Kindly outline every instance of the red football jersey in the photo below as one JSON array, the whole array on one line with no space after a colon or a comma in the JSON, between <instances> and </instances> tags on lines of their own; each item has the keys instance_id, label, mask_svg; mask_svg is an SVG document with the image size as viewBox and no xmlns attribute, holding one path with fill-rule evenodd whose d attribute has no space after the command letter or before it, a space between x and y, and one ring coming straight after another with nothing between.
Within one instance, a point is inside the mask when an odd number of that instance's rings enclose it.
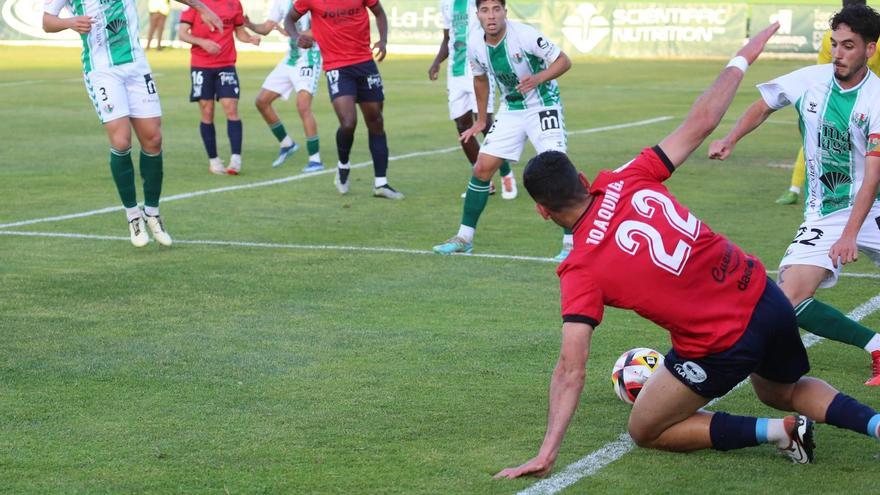
<instances>
[{"instance_id":1,"label":"red football jersey","mask_svg":"<svg viewBox=\"0 0 880 495\"><path fill-rule=\"evenodd\" d=\"M372 59L369 15L366 9L377 4L379 0L294 0L293 8L302 15L311 10L312 18L312 33L320 47L324 70L327 71L367 61Z\"/></svg>"},{"instance_id":2,"label":"red football jersey","mask_svg":"<svg viewBox=\"0 0 880 495\"><path fill-rule=\"evenodd\" d=\"M674 349L683 357L696 358L725 350L734 344L744 332L766 284L766 272L761 262L721 235L715 233L677 201L662 183L675 169L660 148L645 148L637 158L616 170L600 172L589 189L594 201L574 227L574 250L556 271L560 278L563 320L597 325L602 321L604 305L631 309L669 331Z\"/></svg>"},{"instance_id":3,"label":"red football jersey","mask_svg":"<svg viewBox=\"0 0 880 495\"><path fill-rule=\"evenodd\" d=\"M204 23L196 10L188 7L181 13L180 22L191 25L191 34L196 37L208 39L218 44L221 48L218 54L212 55L199 46L191 45L191 66L202 68L213 68L226 67L235 65L237 57L234 38L234 28L244 24L243 8L239 0L204 0L204 4L218 15L223 23L224 29L222 33L218 31L211 32L210 26Z\"/></svg>"}]
</instances>

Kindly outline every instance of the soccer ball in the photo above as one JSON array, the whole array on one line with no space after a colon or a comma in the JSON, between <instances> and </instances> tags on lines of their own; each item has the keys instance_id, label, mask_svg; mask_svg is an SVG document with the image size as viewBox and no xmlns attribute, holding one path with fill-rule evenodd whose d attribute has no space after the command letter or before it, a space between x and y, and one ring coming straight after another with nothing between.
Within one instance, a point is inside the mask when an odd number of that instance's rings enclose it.
<instances>
[{"instance_id":1,"label":"soccer ball","mask_svg":"<svg viewBox=\"0 0 880 495\"><path fill-rule=\"evenodd\" d=\"M663 364L664 358L662 354L650 348L634 348L622 354L615 363L612 372L611 377L615 392L620 399L629 404L633 404L643 386L651 375Z\"/></svg>"}]
</instances>

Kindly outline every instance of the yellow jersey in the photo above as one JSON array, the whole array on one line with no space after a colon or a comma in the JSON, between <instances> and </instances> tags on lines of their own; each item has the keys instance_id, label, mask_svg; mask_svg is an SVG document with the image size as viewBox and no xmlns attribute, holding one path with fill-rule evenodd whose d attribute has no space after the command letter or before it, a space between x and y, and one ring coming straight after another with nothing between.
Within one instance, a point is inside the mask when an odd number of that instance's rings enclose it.
<instances>
[{"instance_id":1,"label":"yellow jersey","mask_svg":"<svg viewBox=\"0 0 880 495\"><path fill-rule=\"evenodd\" d=\"M832 62L831 49L831 30L827 30L823 36L821 46L818 55L818 64L827 64ZM868 61L868 68L880 77L880 49L878 49L872 57Z\"/></svg>"}]
</instances>

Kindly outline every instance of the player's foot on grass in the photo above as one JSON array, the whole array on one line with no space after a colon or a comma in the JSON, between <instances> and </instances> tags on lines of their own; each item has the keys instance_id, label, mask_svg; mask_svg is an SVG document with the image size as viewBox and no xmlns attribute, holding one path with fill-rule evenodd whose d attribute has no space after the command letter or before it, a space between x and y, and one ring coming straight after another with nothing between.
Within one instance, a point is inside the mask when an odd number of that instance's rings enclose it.
<instances>
[{"instance_id":1,"label":"player's foot on grass","mask_svg":"<svg viewBox=\"0 0 880 495\"><path fill-rule=\"evenodd\" d=\"M146 228L143 217L139 216L129 221L130 239L132 244L136 247L145 247L149 242L149 237L146 231Z\"/></svg>"},{"instance_id":2,"label":"player's foot on grass","mask_svg":"<svg viewBox=\"0 0 880 495\"><path fill-rule=\"evenodd\" d=\"M210 159L209 166L209 172L213 174L220 175L227 175L227 170L223 163L223 162L220 158Z\"/></svg>"},{"instance_id":3,"label":"player's foot on grass","mask_svg":"<svg viewBox=\"0 0 880 495\"><path fill-rule=\"evenodd\" d=\"M433 247L433 251L438 254L447 255L457 253L471 253L473 246L473 244L458 236L455 236L443 243Z\"/></svg>"},{"instance_id":4,"label":"player's foot on grass","mask_svg":"<svg viewBox=\"0 0 880 495\"><path fill-rule=\"evenodd\" d=\"M494 182L490 182L490 189L489 194L491 195L495 195L496 193L496 188ZM461 198L466 198L466 191L461 194Z\"/></svg>"},{"instance_id":5,"label":"player's foot on grass","mask_svg":"<svg viewBox=\"0 0 880 495\"><path fill-rule=\"evenodd\" d=\"M242 167L241 159L235 157L240 155L238 155L234 155L230 160L230 164L226 171L228 175L239 175Z\"/></svg>"},{"instance_id":6,"label":"player's foot on grass","mask_svg":"<svg viewBox=\"0 0 880 495\"><path fill-rule=\"evenodd\" d=\"M383 198L395 200L401 200L405 198L404 194L394 189L389 185L385 183L385 185L373 188L373 196Z\"/></svg>"},{"instance_id":7,"label":"player's foot on grass","mask_svg":"<svg viewBox=\"0 0 880 495\"><path fill-rule=\"evenodd\" d=\"M562 249L554 258L555 261L559 263L563 262L570 254L573 248L573 244L563 243Z\"/></svg>"},{"instance_id":8,"label":"player's foot on grass","mask_svg":"<svg viewBox=\"0 0 880 495\"><path fill-rule=\"evenodd\" d=\"M781 205L792 205L798 203L798 194L791 191L786 191L785 193L775 200L775 203Z\"/></svg>"},{"instance_id":9,"label":"player's foot on grass","mask_svg":"<svg viewBox=\"0 0 880 495\"><path fill-rule=\"evenodd\" d=\"M315 161L309 161L307 165L301 170L307 173L316 172L324 170L324 166L323 163Z\"/></svg>"},{"instance_id":10,"label":"player's foot on grass","mask_svg":"<svg viewBox=\"0 0 880 495\"><path fill-rule=\"evenodd\" d=\"M813 462L815 445L813 437L813 428L814 422L810 419L796 414L791 428L788 433L791 440L790 445L786 448L779 448L779 450L787 455L795 464L809 464Z\"/></svg>"},{"instance_id":11,"label":"player's foot on grass","mask_svg":"<svg viewBox=\"0 0 880 495\"><path fill-rule=\"evenodd\" d=\"M281 166L287 159L290 156L294 153L299 149L299 145L294 141L290 146L281 147L279 151L279 155L272 163L272 167L275 168Z\"/></svg>"},{"instance_id":12,"label":"player's foot on grass","mask_svg":"<svg viewBox=\"0 0 880 495\"><path fill-rule=\"evenodd\" d=\"M341 179L338 168L334 178L334 184L340 194L344 195L349 192L349 187L350 183L347 179L344 183Z\"/></svg>"},{"instance_id":13,"label":"player's foot on grass","mask_svg":"<svg viewBox=\"0 0 880 495\"><path fill-rule=\"evenodd\" d=\"M507 175L502 177L502 198L506 200L511 200L516 198L518 194L516 180L512 172Z\"/></svg>"},{"instance_id":14,"label":"player's foot on grass","mask_svg":"<svg viewBox=\"0 0 880 495\"><path fill-rule=\"evenodd\" d=\"M160 245L167 246L172 246L172 239L165 229L164 222L161 216L157 215L158 216L145 215L146 223L150 230L154 238Z\"/></svg>"},{"instance_id":15,"label":"player's foot on grass","mask_svg":"<svg viewBox=\"0 0 880 495\"><path fill-rule=\"evenodd\" d=\"M872 386L880 386L880 351L875 350L871 352L872 366L872 378L865 382L865 385Z\"/></svg>"}]
</instances>

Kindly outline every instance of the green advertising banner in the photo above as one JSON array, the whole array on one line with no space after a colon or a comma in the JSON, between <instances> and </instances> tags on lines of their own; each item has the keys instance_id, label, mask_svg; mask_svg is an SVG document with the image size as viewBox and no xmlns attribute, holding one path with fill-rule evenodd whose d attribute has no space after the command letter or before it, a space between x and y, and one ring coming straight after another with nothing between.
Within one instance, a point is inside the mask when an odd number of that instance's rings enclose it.
<instances>
[{"instance_id":1,"label":"green advertising banner","mask_svg":"<svg viewBox=\"0 0 880 495\"><path fill-rule=\"evenodd\" d=\"M780 22L780 28L776 35L770 40L767 46L767 53L816 53L819 49L824 32L830 29L829 21L832 16L840 7L836 6L814 6L810 7L785 5L753 5L751 9L752 26L760 26L776 21Z\"/></svg>"}]
</instances>

